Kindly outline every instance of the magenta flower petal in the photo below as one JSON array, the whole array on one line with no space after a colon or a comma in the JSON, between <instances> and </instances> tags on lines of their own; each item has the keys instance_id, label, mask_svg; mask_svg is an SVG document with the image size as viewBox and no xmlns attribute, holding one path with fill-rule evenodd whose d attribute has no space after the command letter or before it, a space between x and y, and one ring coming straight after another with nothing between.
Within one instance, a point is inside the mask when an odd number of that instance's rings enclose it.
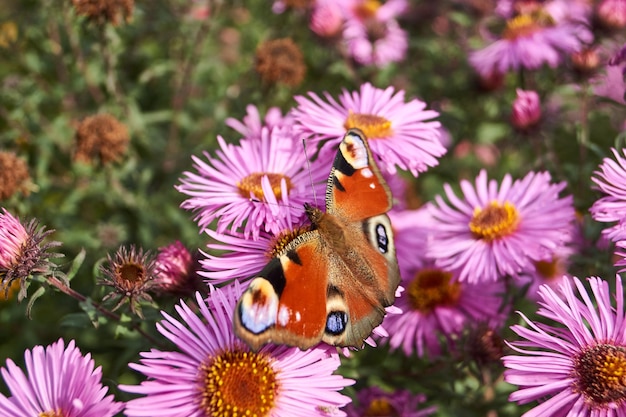
<instances>
[{"instance_id":1,"label":"magenta flower petal","mask_svg":"<svg viewBox=\"0 0 626 417\"><path fill-rule=\"evenodd\" d=\"M324 149L334 150L347 130L346 126L360 128L368 138L372 151L379 161L379 168L392 174L396 173L396 167L409 171L414 175L438 164L438 158L445 154L446 150L440 142L440 122L430 120L438 116L437 112L425 109L427 104L415 98L406 103L403 91L395 92L393 88L379 89L365 82L358 92L343 91L338 102L327 93L323 93L328 103L311 91L309 97L295 96L298 106L291 111L295 121L294 130L303 136L307 136L314 142L329 140Z\"/></svg>"},{"instance_id":2,"label":"magenta flower petal","mask_svg":"<svg viewBox=\"0 0 626 417\"><path fill-rule=\"evenodd\" d=\"M522 317L529 328L516 325L510 328L524 340L509 343L516 354L503 357L506 381L519 386L519 390L510 395L510 400L523 404L538 400L542 403L523 415L524 417L537 416L619 416L626 413L626 397L622 375L626 370L626 327L622 279L617 275L613 305L608 283L602 279L593 277L588 279L591 289L590 293L578 278L562 281L558 293L549 286L542 286L539 291L542 301L537 314L557 323L557 325L549 325Z\"/></svg>"},{"instance_id":3,"label":"magenta flower petal","mask_svg":"<svg viewBox=\"0 0 626 417\"><path fill-rule=\"evenodd\" d=\"M278 232L280 227L277 220L288 216L303 217L305 213L301 208L305 202L313 201L313 187L317 188L317 195L324 195L326 181L331 168L327 160L319 159L310 163L310 170L301 142L292 136L291 129L273 128L262 128L261 137L242 140L238 146L226 143L222 138L218 137L220 149L214 159L205 152L206 162L197 157L193 157L198 174L186 171L177 190L191 197L182 203L183 208L196 212L196 219L201 229L208 227L213 221L217 220L217 231L222 234L228 227L232 232L240 231L246 236L258 237L261 231Z\"/></svg>"},{"instance_id":4,"label":"magenta flower petal","mask_svg":"<svg viewBox=\"0 0 626 417\"><path fill-rule=\"evenodd\" d=\"M12 396L7 398L0 393L0 414L4 417L17 417L51 415L61 415L67 417L112 417L124 408L124 404L115 402L112 395L107 395L108 389L101 384L102 374L100 367L94 368L94 362L89 354L83 356L72 340L65 348L64 340L60 340L46 347L36 346L31 350L25 350L25 365L27 373L23 372L11 359L7 359L7 365L0 372Z\"/></svg>"},{"instance_id":5,"label":"magenta flower petal","mask_svg":"<svg viewBox=\"0 0 626 417\"><path fill-rule=\"evenodd\" d=\"M441 269L458 273L459 280L472 282L496 280L506 275L516 276L526 271L534 270L534 261L551 260L554 251L568 242L573 234L575 213L571 196L559 197L560 192L567 186L564 182L553 184L549 173L530 173L521 180L513 181L509 175L505 176L500 185L494 180L488 181L486 172L482 170L476 179L475 186L465 180L461 182L462 198L457 197L448 184L444 185L448 202L438 195L430 209L433 220L433 237L427 253Z\"/></svg>"},{"instance_id":6,"label":"magenta flower petal","mask_svg":"<svg viewBox=\"0 0 626 417\"><path fill-rule=\"evenodd\" d=\"M285 416L327 416L326 410L334 411L339 416L346 415L338 409L348 403L350 399L337 392L354 381L332 374L340 364L337 353L325 348L316 348L305 351L283 346L266 345L256 354L236 338L232 329L232 319L235 303L242 290L236 285L221 289L212 288L208 306L198 293L193 308L182 303L176 308L180 320L163 312L164 320L157 325L159 332L178 347L176 351L153 350L141 353L140 363L129 365L149 378L137 386L123 385L120 389L144 395L127 403L126 416L168 416L203 417L207 415L222 415L227 408L238 407L244 416L248 412L276 417ZM198 309L201 318L195 314Z\"/></svg>"}]
</instances>

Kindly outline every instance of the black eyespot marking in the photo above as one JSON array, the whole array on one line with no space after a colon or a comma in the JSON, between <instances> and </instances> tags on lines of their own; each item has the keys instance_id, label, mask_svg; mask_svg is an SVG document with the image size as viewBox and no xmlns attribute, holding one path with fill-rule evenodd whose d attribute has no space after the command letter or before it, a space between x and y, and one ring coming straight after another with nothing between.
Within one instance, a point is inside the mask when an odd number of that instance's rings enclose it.
<instances>
[{"instance_id":1,"label":"black eyespot marking","mask_svg":"<svg viewBox=\"0 0 626 417\"><path fill-rule=\"evenodd\" d=\"M279 258L273 258L263 269L258 275L268 280L279 297L282 293L286 285L286 280L282 266Z\"/></svg>"},{"instance_id":2,"label":"black eyespot marking","mask_svg":"<svg viewBox=\"0 0 626 417\"><path fill-rule=\"evenodd\" d=\"M327 321L325 331L327 333L334 336L339 335L345 332L348 319L347 313L340 311L334 311L329 313L327 317Z\"/></svg>"},{"instance_id":3,"label":"black eyespot marking","mask_svg":"<svg viewBox=\"0 0 626 417\"><path fill-rule=\"evenodd\" d=\"M377 239L378 248L380 252L384 254L388 252L389 248L388 249L389 242L385 226L381 223L377 224L375 228Z\"/></svg>"},{"instance_id":4,"label":"black eyespot marking","mask_svg":"<svg viewBox=\"0 0 626 417\"><path fill-rule=\"evenodd\" d=\"M288 250L285 255L293 262L299 265L302 265L302 262L297 253L295 250Z\"/></svg>"}]
</instances>

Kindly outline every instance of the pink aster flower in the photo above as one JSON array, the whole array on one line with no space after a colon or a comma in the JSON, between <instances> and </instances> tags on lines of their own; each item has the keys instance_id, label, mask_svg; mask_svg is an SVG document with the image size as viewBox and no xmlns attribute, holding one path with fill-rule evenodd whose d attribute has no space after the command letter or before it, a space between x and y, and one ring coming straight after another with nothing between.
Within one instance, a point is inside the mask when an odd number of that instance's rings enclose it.
<instances>
[{"instance_id":1,"label":"pink aster flower","mask_svg":"<svg viewBox=\"0 0 626 417\"><path fill-rule=\"evenodd\" d=\"M439 195L431 207L433 238L427 254L434 259L437 266L445 270L455 272L460 280L469 282L494 281L506 275L516 276L525 271L534 270L533 262L552 259L555 250L560 247L571 237L572 225L575 219L572 196L559 197L560 192L567 186L564 182L553 184L549 172L529 173L521 180L513 181L510 175L506 175L499 186L495 180L488 180L486 171L482 170L476 179L475 186L465 180L461 181L462 198L457 197L448 183L444 187L449 204Z\"/></svg>"},{"instance_id":2,"label":"pink aster flower","mask_svg":"<svg viewBox=\"0 0 626 417\"><path fill-rule=\"evenodd\" d=\"M288 130L292 126L293 121L290 115L283 116L281 110L275 106L268 109L264 118L262 119L257 107L249 104L246 108L247 113L241 121L231 117L226 119L225 124L240 133L246 139L261 139L264 126L271 130L275 128L285 128L287 131L281 134L288 134Z\"/></svg>"},{"instance_id":3,"label":"pink aster flower","mask_svg":"<svg viewBox=\"0 0 626 417\"><path fill-rule=\"evenodd\" d=\"M157 292L173 295L188 296L201 288L197 271L199 265L197 260L197 256L193 256L188 250L179 240L169 245L159 248L154 264L154 276L153 285Z\"/></svg>"},{"instance_id":4,"label":"pink aster flower","mask_svg":"<svg viewBox=\"0 0 626 417\"><path fill-rule=\"evenodd\" d=\"M454 275L427 263L424 267L414 269L411 275L403 275L402 284L406 289L396 300L395 304L403 313L399 315L388 315L382 325L390 335L389 344L393 350L401 347L406 356L413 355L435 357L442 354L442 340L445 339L446 349L456 349L456 341L463 332L479 323L498 328L506 318L507 309L501 309L505 287L502 281L471 283L458 281Z\"/></svg>"},{"instance_id":5,"label":"pink aster flower","mask_svg":"<svg viewBox=\"0 0 626 417\"><path fill-rule=\"evenodd\" d=\"M106 395L109 390L101 384L102 374L100 367L94 368L94 362L89 353L83 357L73 340L65 347L64 340L60 340L46 347L36 346L31 350L25 350L25 359L26 375L11 359L7 359L7 365L0 372L12 396L7 398L0 393L0 415L5 417L44 416L83 417L112 417L124 408L124 404L115 402L112 395Z\"/></svg>"},{"instance_id":6,"label":"pink aster flower","mask_svg":"<svg viewBox=\"0 0 626 417\"><path fill-rule=\"evenodd\" d=\"M590 293L578 278L566 281L560 285L558 293L548 286L542 286L539 291L542 301L536 314L558 324L554 325L531 320L520 313L528 327L517 325L511 327L514 332L524 340L509 343L516 354L503 357L506 370L504 375L507 382L519 386L519 390L510 395L509 400L522 404L539 401L539 405L525 413L522 417L578 416L601 417L626 415L626 396L623 376L626 371L626 326L623 288L621 278L617 275L615 293L611 294L608 282L594 276L588 279L591 289Z\"/></svg>"},{"instance_id":7,"label":"pink aster flower","mask_svg":"<svg viewBox=\"0 0 626 417\"><path fill-rule=\"evenodd\" d=\"M326 181L331 168L327 161L319 158L310 163L310 169L301 143L291 134L290 129L272 128L262 128L261 137L242 140L239 145L227 144L222 138L218 137L220 149L214 158L205 152L206 161L194 156L194 166L198 173L185 172L177 189L190 197L180 205L186 209L194 211L201 231L217 220L217 231L222 234L228 227L232 232L241 231L246 236L258 237L261 231L278 232L280 227L276 220L287 216L289 212L295 217L303 217L304 212L301 208L305 202L313 201L313 187L317 187L317 195L324 195Z\"/></svg>"},{"instance_id":8,"label":"pink aster flower","mask_svg":"<svg viewBox=\"0 0 626 417\"><path fill-rule=\"evenodd\" d=\"M19 295L20 299L26 296L26 287L25 282L32 274L45 273L54 267L49 258L60 256L49 250L60 245L60 242L53 242L43 243L47 236L55 231L40 227L36 220L32 220L27 224L22 224L18 218L10 214L4 207L0 213L0 287L8 290L14 280L20 279L21 290Z\"/></svg>"},{"instance_id":9,"label":"pink aster flower","mask_svg":"<svg viewBox=\"0 0 626 417\"><path fill-rule=\"evenodd\" d=\"M218 255L201 251L206 258L200 261L203 268L198 274L208 279L206 283L217 285L228 283L236 279L244 283L261 271L264 266L289 242L309 229L301 220L288 218L278 220L281 229L276 233L261 232L256 240L246 237L242 233L230 232L220 233L207 229L206 232L214 242L206 244L209 250L218 252Z\"/></svg>"},{"instance_id":10,"label":"pink aster flower","mask_svg":"<svg viewBox=\"0 0 626 417\"><path fill-rule=\"evenodd\" d=\"M614 254L616 258L614 266L618 268L618 272L621 273L626 271L626 222L621 222L616 228L611 235L611 237L615 243L615 252Z\"/></svg>"},{"instance_id":11,"label":"pink aster flower","mask_svg":"<svg viewBox=\"0 0 626 417\"><path fill-rule=\"evenodd\" d=\"M483 49L471 53L469 59L470 63L483 78L489 78L495 73L503 74L509 71L516 71L522 68L532 70L537 69L546 64L552 68L557 67L560 63L563 55L580 51L586 43L590 43L593 37L590 31L582 23L567 21L557 22L547 9L540 8L531 12L517 15L508 20L502 37Z\"/></svg>"},{"instance_id":12,"label":"pink aster flower","mask_svg":"<svg viewBox=\"0 0 626 417\"><path fill-rule=\"evenodd\" d=\"M337 409L351 401L337 391L355 382L332 373L341 365L337 353L325 348L315 348L305 351L284 346L266 345L257 352L253 352L235 337L232 328L232 318L237 298L241 293L239 285L212 290L209 298L211 305L207 306L198 293L196 297L197 305L190 307L182 303L176 308L180 320L163 312L164 320L157 324L159 332L177 346L177 351L162 351L154 349L142 353L140 363L129 365L149 378L138 386L124 385L120 389L146 396L128 401L126 412L127 417L153 416L174 416L197 417L225 415L236 406L242 415L287 416L309 416L346 415ZM196 316L197 309L202 317Z\"/></svg>"},{"instance_id":13,"label":"pink aster flower","mask_svg":"<svg viewBox=\"0 0 626 417\"><path fill-rule=\"evenodd\" d=\"M412 417L425 417L433 414L437 411L435 406L428 407L420 410L417 409L422 403L426 401L426 396L422 394L413 394L407 390L401 390L393 392L387 392L376 386L363 389L358 392L356 398L358 405L354 403L349 404L345 409L348 417L377 416Z\"/></svg>"},{"instance_id":14,"label":"pink aster flower","mask_svg":"<svg viewBox=\"0 0 626 417\"><path fill-rule=\"evenodd\" d=\"M298 106L291 111L296 121L295 131L317 142L328 139L327 148L334 150L345 133L350 128L360 128L369 140L370 147L378 159L381 170L394 174L397 167L409 171L414 175L438 164L438 160L446 151L440 140L440 122L430 120L437 117L438 113L432 110L425 110L427 104L417 99L405 102L404 91L394 92L394 88L379 89L365 82L358 92L343 91L337 103L328 93L323 94L328 103L321 99L317 94L310 92L309 97L295 96Z\"/></svg>"},{"instance_id":15,"label":"pink aster flower","mask_svg":"<svg viewBox=\"0 0 626 417\"><path fill-rule=\"evenodd\" d=\"M336 36L340 32L344 22L344 14L341 5L333 0L318 0L314 4L310 19L309 28L317 35L324 38L328 38Z\"/></svg>"},{"instance_id":16,"label":"pink aster flower","mask_svg":"<svg viewBox=\"0 0 626 417\"><path fill-rule=\"evenodd\" d=\"M626 159L616 149L612 148L614 159L608 158L604 158L599 168L591 179L596 184L596 188L606 195L596 201L590 209L591 215L596 221L612 223L617 222L621 222L626 220ZM619 226L612 226L604 230L603 233L613 240L610 236L619 229ZM626 156L626 151L622 151Z\"/></svg>"},{"instance_id":17,"label":"pink aster flower","mask_svg":"<svg viewBox=\"0 0 626 417\"><path fill-rule=\"evenodd\" d=\"M624 74L624 67L616 65L609 65L604 68L604 73L592 79L593 89L594 94L599 96L608 98L620 104L626 104L626 84Z\"/></svg>"},{"instance_id":18,"label":"pink aster flower","mask_svg":"<svg viewBox=\"0 0 626 417\"><path fill-rule=\"evenodd\" d=\"M455 348L455 343L465 330L479 323L493 327L500 327L507 315L507 309L502 309L502 295L506 289L503 281L473 283L459 282L453 274L434 266L433 259L428 256L428 248L436 237L429 226L433 220L426 206L420 210L389 213L393 226L399 266L402 278L401 285L406 289L396 300L395 304L403 313L399 315L388 315L382 325L390 334L389 343L392 349L401 348L408 357L415 353L419 356L427 355L431 357L439 356L442 352L441 339L445 339L449 348Z\"/></svg>"},{"instance_id":19,"label":"pink aster flower","mask_svg":"<svg viewBox=\"0 0 626 417\"><path fill-rule=\"evenodd\" d=\"M526 91L518 88L516 91L517 96L512 105L511 122L515 128L523 131L531 128L538 124L541 118L541 110L540 99L538 93L534 91Z\"/></svg>"},{"instance_id":20,"label":"pink aster flower","mask_svg":"<svg viewBox=\"0 0 626 417\"><path fill-rule=\"evenodd\" d=\"M375 16L371 16L366 22L354 18L346 20L342 36L347 45L348 54L358 63L364 65L372 65L381 68L393 62L399 62L404 60L406 56L408 48L408 36L407 32L400 28L396 20L391 19L383 21L377 20Z\"/></svg>"}]
</instances>

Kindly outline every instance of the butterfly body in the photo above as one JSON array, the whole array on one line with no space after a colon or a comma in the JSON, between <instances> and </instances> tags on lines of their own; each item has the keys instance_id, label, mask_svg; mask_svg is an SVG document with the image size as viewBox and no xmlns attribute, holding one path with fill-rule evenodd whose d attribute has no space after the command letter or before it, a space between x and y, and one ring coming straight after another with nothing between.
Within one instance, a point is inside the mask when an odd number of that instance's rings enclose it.
<instances>
[{"instance_id":1,"label":"butterfly body","mask_svg":"<svg viewBox=\"0 0 626 417\"><path fill-rule=\"evenodd\" d=\"M384 308L393 303L396 289L400 281L390 220L385 213L392 207L391 194L374 161L365 138L360 131L353 129L348 132L342 141L329 177L326 196L326 213L310 205L305 205L305 211L312 225L311 229L293 240L253 279L237 305L234 320L235 333L255 350L267 343L285 344L306 349L322 341L332 345L361 347L373 329L381 323L385 314Z\"/></svg>"}]
</instances>

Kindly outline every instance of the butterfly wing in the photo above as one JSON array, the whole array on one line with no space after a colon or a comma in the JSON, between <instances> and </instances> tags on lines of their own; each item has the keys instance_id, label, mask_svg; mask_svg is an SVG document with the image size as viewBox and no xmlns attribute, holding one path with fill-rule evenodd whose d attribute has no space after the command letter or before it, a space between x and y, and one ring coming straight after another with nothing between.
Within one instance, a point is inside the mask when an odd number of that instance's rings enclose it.
<instances>
[{"instance_id":1,"label":"butterfly wing","mask_svg":"<svg viewBox=\"0 0 626 417\"><path fill-rule=\"evenodd\" d=\"M366 139L362 132L357 129L350 129L345 135L341 143L333 164L327 185L326 198L326 212L337 216L348 222L359 221L385 213L391 209L393 203L391 193L375 162Z\"/></svg>"},{"instance_id":2,"label":"butterfly wing","mask_svg":"<svg viewBox=\"0 0 626 417\"><path fill-rule=\"evenodd\" d=\"M391 224L386 212L392 208L392 195L375 162L364 135L358 129L351 129L346 134L339 147L329 179L326 198L327 212L336 218L343 228L343 244L335 244L332 253L340 259L330 263L329 288L337 288L339 291L329 291L329 321L332 311L345 311L348 316L342 333L326 334L324 340L329 343L340 345L360 346L372 329L381 323L385 313L384 308L393 303L400 279ZM320 227L322 238L331 241L340 240L333 237L333 232Z\"/></svg>"},{"instance_id":3,"label":"butterfly wing","mask_svg":"<svg viewBox=\"0 0 626 417\"><path fill-rule=\"evenodd\" d=\"M286 344L306 349L315 345L321 341L325 330L327 319L327 293L329 262L329 257L322 252L318 232L312 231L299 236L289 243L281 255L272 259L262 271L251 282L237 304L234 320L234 327L236 335L246 342L252 349L257 350L266 343Z\"/></svg>"}]
</instances>

